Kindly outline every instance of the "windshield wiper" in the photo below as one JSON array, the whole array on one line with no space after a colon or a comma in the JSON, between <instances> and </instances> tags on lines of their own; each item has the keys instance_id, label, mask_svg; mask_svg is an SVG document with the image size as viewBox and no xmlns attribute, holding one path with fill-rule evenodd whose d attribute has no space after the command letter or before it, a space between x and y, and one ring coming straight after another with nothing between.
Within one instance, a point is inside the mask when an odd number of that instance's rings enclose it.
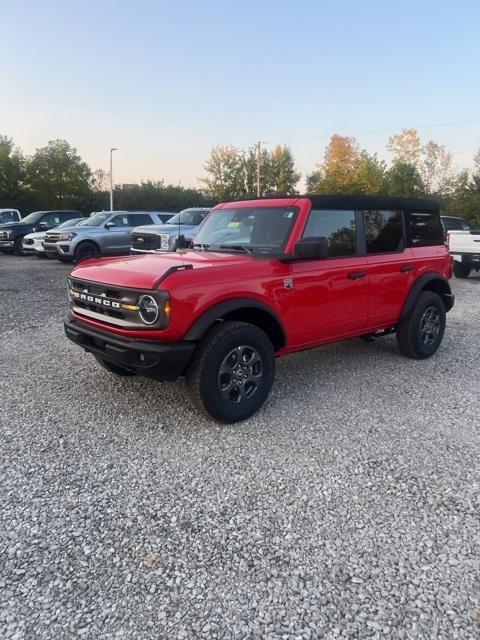
<instances>
[{"instance_id":1,"label":"windshield wiper","mask_svg":"<svg viewBox=\"0 0 480 640\"><path fill-rule=\"evenodd\" d=\"M248 247L244 245L213 245L218 247L221 251L222 250L242 251L247 253L251 255L255 252L254 251L251 247Z\"/></svg>"}]
</instances>

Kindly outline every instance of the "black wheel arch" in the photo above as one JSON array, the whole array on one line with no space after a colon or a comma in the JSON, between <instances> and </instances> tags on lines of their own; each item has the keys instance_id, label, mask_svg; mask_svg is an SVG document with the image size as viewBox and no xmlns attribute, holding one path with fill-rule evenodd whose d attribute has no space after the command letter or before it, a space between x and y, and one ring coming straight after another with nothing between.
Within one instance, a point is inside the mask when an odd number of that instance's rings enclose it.
<instances>
[{"instance_id":1,"label":"black wheel arch","mask_svg":"<svg viewBox=\"0 0 480 640\"><path fill-rule=\"evenodd\" d=\"M425 290L434 292L440 295L445 306L446 312L450 311L454 303L454 299L449 282L445 277L437 273L425 273L416 280L409 292L404 304L400 318L402 320L407 317L413 308L420 293Z\"/></svg>"},{"instance_id":2,"label":"black wheel arch","mask_svg":"<svg viewBox=\"0 0 480 640\"><path fill-rule=\"evenodd\" d=\"M286 331L280 319L274 310L266 304L253 298L237 298L221 302L204 311L201 316L194 321L183 338L188 341L198 341L215 323L225 321L243 321L254 325L263 330L271 340L275 351L277 351L286 345L287 341Z\"/></svg>"}]
</instances>

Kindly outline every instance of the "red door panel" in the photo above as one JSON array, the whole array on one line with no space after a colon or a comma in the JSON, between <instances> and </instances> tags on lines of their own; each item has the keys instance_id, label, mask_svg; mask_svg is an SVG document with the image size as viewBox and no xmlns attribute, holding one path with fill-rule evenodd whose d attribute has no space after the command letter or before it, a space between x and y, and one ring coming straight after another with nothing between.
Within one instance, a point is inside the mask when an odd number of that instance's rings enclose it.
<instances>
[{"instance_id":1,"label":"red door panel","mask_svg":"<svg viewBox=\"0 0 480 640\"><path fill-rule=\"evenodd\" d=\"M367 290L368 282L366 257L350 257L296 262L292 264L292 272L295 295L297 326L295 334L295 342L299 345L314 344L360 332L367 326Z\"/></svg>"},{"instance_id":2,"label":"red door panel","mask_svg":"<svg viewBox=\"0 0 480 640\"><path fill-rule=\"evenodd\" d=\"M368 273L369 281L368 328L374 328L384 325L395 324L398 319L411 283L414 279L416 266L413 254L411 249L406 249L402 252L387 254L380 254L367 256Z\"/></svg>"}]
</instances>

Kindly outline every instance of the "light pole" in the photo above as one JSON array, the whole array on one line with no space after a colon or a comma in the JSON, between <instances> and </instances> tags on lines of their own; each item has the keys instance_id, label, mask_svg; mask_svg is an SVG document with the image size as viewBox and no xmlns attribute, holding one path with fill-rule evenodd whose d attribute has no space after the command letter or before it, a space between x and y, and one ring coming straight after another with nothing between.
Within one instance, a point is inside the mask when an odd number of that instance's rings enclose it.
<instances>
[{"instance_id":1,"label":"light pole","mask_svg":"<svg viewBox=\"0 0 480 640\"><path fill-rule=\"evenodd\" d=\"M113 152L119 150L116 148L111 148L110 151L110 211L113 211Z\"/></svg>"},{"instance_id":2,"label":"light pole","mask_svg":"<svg viewBox=\"0 0 480 640\"><path fill-rule=\"evenodd\" d=\"M257 171L257 197L260 197L261 193L261 179L260 175L261 171L261 144L265 143L261 141L258 141L256 145L256 149Z\"/></svg>"}]
</instances>

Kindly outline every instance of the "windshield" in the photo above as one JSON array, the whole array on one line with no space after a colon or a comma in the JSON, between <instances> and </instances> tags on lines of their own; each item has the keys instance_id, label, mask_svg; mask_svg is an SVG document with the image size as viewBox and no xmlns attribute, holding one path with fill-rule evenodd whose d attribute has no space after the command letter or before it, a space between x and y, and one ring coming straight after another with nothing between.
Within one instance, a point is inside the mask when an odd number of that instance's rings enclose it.
<instances>
[{"instance_id":1,"label":"windshield","mask_svg":"<svg viewBox=\"0 0 480 640\"><path fill-rule=\"evenodd\" d=\"M451 230L460 230L467 231L472 229L472 225L467 221L461 218L451 217L444 217L443 220L445 229L448 231Z\"/></svg>"},{"instance_id":2,"label":"windshield","mask_svg":"<svg viewBox=\"0 0 480 640\"><path fill-rule=\"evenodd\" d=\"M110 212L103 212L101 213L97 213L93 214L83 222L82 221L81 226L99 226L103 224L107 220L111 214Z\"/></svg>"},{"instance_id":3,"label":"windshield","mask_svg":"<svg viewBox=\"0 0 480 640\"><path fill-rule=\"evenodd\" d=\"M71 227L76 226L84 220L84 218L81 218L77 219L72 219L65 221L62 223L56 226L56 230L57 229L65 227Z\"/></svg>"},{"instance_id":4,"label":"windshield","mask_svg":"<svg viewBox=\"0 0 480 640\"><path fill-rule=\"evenodd\" d=\"M171 225L185 225L198 226L203 220L207 216L208 211L190 210L186 209L177 214L168 220L166 224Z\"/></svg>"},{"instance_id":5,"label":"windshield","mask_svg":"<svg viewBox=\"0 0 480 640\"><path fill-rule=\"evenodd\" d=\"M217 250L247 251L257 249L264 253L273 253L283 251L298 213L298 207L244 207L240 208L223 209L212 212L199 231L194 240L194 248Z\"/></svg>"},{"instance_id":6,"label":"windshield","mask_svg":"<svg viewBox=\"0 0 480 640\"><path fill-rule=\"evenodd\" d=\"M21 224L29 224L37 222L44 214L45 212L41 211L37 211L30 214L21 220Z\"/></svg>"},{"instance_id":7,"label":"windshield","mask_svg":"<svg viewBox=\"0 0 480 640\"><path fill-rule=\"evenodd\" d=\"M12 212L13 211L3 211L5 212L0 212L0 223L12 222L16 222L17 220L17 214Z\"/></svg>"}]
</instances>

